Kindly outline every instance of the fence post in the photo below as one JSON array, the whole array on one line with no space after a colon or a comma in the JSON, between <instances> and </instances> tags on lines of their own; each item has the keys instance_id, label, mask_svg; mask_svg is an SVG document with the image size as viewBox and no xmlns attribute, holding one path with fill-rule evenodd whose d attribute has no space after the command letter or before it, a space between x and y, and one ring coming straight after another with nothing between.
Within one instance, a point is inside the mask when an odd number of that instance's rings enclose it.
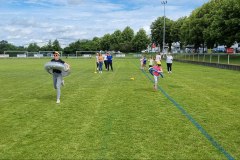
<instances>
[{"instance_id":1,"label":"fence post","mask_svg":"<svg viewBox=\"0 0 240 160\"><path fill-rule=\"evenodd\" d=\"M228 65L230 61L230 56L229 55L231 54L228 54Z\"/></svg>"},{"instance_id":2,"label":"fence post","mask_svg":"<svg viewBox=\"0 0 240 160\"><path fill-rule=\"evenodd\" d=\"M212 61L212 55L210 55L210 64Z\"/></svg>"}]
</instances>

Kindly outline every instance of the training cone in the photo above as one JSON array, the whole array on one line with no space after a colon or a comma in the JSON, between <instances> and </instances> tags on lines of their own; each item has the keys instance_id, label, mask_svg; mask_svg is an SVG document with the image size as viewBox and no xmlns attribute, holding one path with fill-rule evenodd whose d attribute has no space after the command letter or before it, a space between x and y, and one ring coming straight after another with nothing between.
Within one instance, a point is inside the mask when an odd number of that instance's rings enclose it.
<instances>
[{"instance_id":1,"label":"training cone","mask_svg":"<svg viewBox=\"0 0 240 160\"><path fill-rule=\"evenodd\" d=\"M129 79L134 80L133 76L132 78Z\"/></svg>"}]
</instances>

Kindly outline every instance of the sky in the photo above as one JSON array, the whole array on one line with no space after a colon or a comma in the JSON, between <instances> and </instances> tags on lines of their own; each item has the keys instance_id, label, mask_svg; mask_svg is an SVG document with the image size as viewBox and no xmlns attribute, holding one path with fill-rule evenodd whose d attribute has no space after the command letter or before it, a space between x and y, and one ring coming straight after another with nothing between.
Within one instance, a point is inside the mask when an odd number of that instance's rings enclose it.
<instances>
[{"instance_id":1,"label":"sky","mask_svg":"<svg viewBox=\"0 0 240 160\"><path fill-rule=\"evenodd\" d=\"M150 25L159 17L164 16L164 11L163 0L0 0L0 41L5 40L17 46L22 46L26 47L31 43L36 43L40 46L47 44L49 40L53 41L57 39L62 47L66 47L71 43L83 39L87 39L91 40L95 37L102 37L108 33L112 34L114 31L119 30L123 31L127 26L131 27L134 30L135 34L142 28L150 35ZM167 4L165 5L166 17L172 20L176 20L179 18L190 15L193 10L208 2L210 0L167 0Z\"/></svg>"}]
</instances>

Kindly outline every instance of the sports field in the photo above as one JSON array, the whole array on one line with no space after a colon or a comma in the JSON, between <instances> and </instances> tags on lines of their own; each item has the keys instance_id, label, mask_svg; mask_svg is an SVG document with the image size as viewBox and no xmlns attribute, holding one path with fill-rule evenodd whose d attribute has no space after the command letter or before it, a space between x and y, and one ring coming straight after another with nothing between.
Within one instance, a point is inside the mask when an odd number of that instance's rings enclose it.
<instances>
[{"instance_id":1,"label":"sports field","mask_svg":"<svg viewBox=\"0 0 240 160\"><path fill-rule=\"evenodd\" d=\"M158 92L153 90L153 78L147 71L143 72L139 69L140 65L139 59L113 59L114 72L104 70L102 74L94 73L95 59L63 59L71 65L72 71L71 75L65 78L65 85L62 89L61 103L56 105L56 93L54 89L51 75L46 72L42 66L51 59L0 59L0 159L133 159L240 159L240 72L174 62L172 74L166 73L166 66L163 62L164 78L160 79ZM131 80L132 76L136 80Z\"/></svg>"}]
</instances>

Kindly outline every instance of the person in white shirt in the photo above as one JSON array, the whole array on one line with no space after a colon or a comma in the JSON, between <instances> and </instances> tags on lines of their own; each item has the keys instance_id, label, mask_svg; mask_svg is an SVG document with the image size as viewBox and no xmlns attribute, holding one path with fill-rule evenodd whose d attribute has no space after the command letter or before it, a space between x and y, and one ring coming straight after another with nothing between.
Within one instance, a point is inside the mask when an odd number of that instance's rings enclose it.
<instances>
[{"instance_id":1,"label":"person in white shirt","mask_svg":"<svg viewBox=\"0 0 240 160\"><path fill-rule=\"evenodd\" d=\"M103 55L105 68L107 71L108 61L107 57L109 53L107 53L109 52L105 53L104 57Z\"/></svg>"},{"instance_id":2,"label":"person in white shirt","mask_svg":"<svg viewBox=\"0 0 240 160\"><path fill-rule=\"evenodd\" d=\"M172 73L172 69L173 57L171 54L168 54L166 58L167 69L168 73Z\"/></svg>"},{"instance_id":3,"label":"person in white shirt","mask_svg":"<svg viewBox=\"0 0 240 160\"><path fill-rule=\"evenodd\" d=\"M96 70L100 69L99 68L99 60L98 62L99 53L96 53Z\"/></svg>"},{"instance_id":4,"label":"person in white shirt","mask_svg":"<svg viewBox=\"0 0 240 160\"><path fill-rule=\"evenodd\" d=\"M160 51L156 56L155 62L156 60L157 64L159 62L161 62L161 56Z\"/></svg>"}]
</instances>

